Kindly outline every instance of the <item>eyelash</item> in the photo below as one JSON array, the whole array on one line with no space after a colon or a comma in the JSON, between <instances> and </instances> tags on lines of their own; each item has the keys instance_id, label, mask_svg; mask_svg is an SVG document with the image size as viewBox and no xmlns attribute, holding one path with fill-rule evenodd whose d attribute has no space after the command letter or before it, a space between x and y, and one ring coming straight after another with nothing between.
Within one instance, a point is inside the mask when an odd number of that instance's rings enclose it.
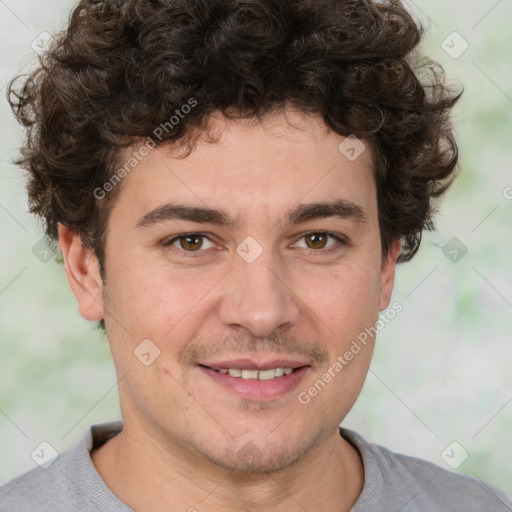
<instances>
[{"instance_id":1,"label":"eyelash","mask_svg":"<svg viewBox=\"0 0 512 512\"><path fill-rule=\"evenodd\" d=\"M199 232L192 232L188 233L184 233L162 242L162 245L167 249L175 250L181 253L182 256L187 257L200 257L206 250L188 251L171 246L173 243L183 238L190 236L200 236L206 238L211 242L213 242L208 234ZM298 240L301 240L306 237L313 234L326 235L336 240L341 246L346 246L350 244L340 235L331 232L323 231L316 231L312 230L303 234ZM305 249L311 254L315 253L318 255L329 255L339 250L341 248L336 244L326 249Z\"/></svg>"}]
</instances>

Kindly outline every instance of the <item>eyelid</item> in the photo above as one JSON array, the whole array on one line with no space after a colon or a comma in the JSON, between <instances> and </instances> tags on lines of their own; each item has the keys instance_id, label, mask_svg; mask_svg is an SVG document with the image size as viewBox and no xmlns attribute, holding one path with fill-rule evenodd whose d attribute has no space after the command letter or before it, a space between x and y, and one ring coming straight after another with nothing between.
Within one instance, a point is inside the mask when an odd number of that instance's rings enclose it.
<instances>
[{"instance_id":1,"label":"eyelid","mask_svg":"<svg viewBox=\"0 0 512 512\"><path fill-rule=\"evenodd\" d=\"M327 231L319 230L311 230L302 234L297 240L299 241L308 236L314 234L318 234L325 235L334 239L338 243L327 247L323 249L316 249L304 248L308 251L312 253L324 254L328 253L333 252L340 249L340 246L348 246L349 242L347 238L341 234Z\"/></svg>"},{"instance_id":2,"label":"eyelid","mask_svg":"<svg viewBox=\"0 0 512 512\"><path fill-rule=\"evenodd\" d=\"M162 241L162 245L169 246L180 239L196 235L196 236L200 236L207 239L211 242L214 243L212 239L212 235L207 233L206 233L194 231L190 232L186 232L177 234L167 238Z\"/></svg>"},{"instance_id":3,"label":"eyelid","mask_svg":"<svg viewBox=\"0 0 512 512\"><path fill-rule=\"evenodd\" d=\"M215 245L211 235L206 233L198 232L194 231L192 232L187 232L174 235L163 240L161 244L163 248L187 257L196 257L200 255L208 250L212 249L212 247L205 249L199 249L196 251L187 251L178 247L175 247L173 244L183 238L196 235L208 240L212 245Z\"/></svg>"}]
</instances>

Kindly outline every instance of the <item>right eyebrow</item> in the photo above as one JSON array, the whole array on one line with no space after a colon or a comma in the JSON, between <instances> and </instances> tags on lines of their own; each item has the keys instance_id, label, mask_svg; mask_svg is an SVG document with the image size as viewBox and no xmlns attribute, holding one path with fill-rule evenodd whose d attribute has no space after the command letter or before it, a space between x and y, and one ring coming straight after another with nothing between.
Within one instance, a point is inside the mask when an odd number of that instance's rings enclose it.
<instances>
[{"instance_id":1,"label":"right eyebrow","mask_svg":"<svg viewBox=\"0 0 512 512\"><path fill-rule=\"evenodd\" d=\"M221 210L208 207L203 207L169 203L155 209L146 214L137 221L136 228L145 228L171 220L181 220L199 223L207 223L225 226L232 229L239 224L238 220L233 218L227 213Z\"/></svg>"}]
</instances>

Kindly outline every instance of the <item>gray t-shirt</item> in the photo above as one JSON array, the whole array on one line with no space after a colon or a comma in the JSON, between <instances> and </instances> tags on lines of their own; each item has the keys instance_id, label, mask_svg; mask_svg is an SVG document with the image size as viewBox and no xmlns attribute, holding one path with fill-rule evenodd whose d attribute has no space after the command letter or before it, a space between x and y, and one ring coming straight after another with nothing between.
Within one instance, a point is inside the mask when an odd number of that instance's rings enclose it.
<instances>
[{"instance_id":1,"label":"gray t-shirt","mask_svg":"<svg viewBox=\"0 0 512 512\"><path fill-rule=\"evenodd\" d=\"M512 499L496 489L476 479L452 473L424 460L394 453L380 446L369 443L356 433L340 427L340 434L359 450L364 464L365 480L362 492L351 512L484 512L512 512ZM112 493L98 474L90 457L90 449L98 447L122 430L122 422L113 422L93 426L88 429L72 450L63 453L46 469L38 467L0 487L0 512L134 512Z\"/></svg>"}]
</instances>

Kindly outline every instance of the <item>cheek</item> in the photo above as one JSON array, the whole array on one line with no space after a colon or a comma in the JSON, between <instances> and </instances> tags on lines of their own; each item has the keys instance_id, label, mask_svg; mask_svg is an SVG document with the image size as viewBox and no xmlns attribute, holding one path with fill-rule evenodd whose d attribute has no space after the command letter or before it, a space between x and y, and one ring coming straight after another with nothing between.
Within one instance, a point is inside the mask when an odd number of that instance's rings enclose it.
<instances>
[{"instance_id":1,"label":"cheek","mask_svg":"<svg viewBox=\"0 0 512 512\"><path fill-rule=\"evenodd\" d=\"M334 417L333 421L340 421L352 406L362 387L372 358L374 343L374 328L379 317L378 309L380 284L378 272L354 265L332 274L324 280L323 294L318 289L309 295L309 300L315 317L321 320L316 324L321 331L324 343L329 356L329 362L314 376L306 389L302 389L301 403L311 402L311 407L317 407L325 417Z\"/></svg>"},{"instance_id":2,"label":"cheek","mask_svg":"<svg viewBox=\"0 0 512 512\"><path fill-rule=\"evenodd\" d=\"M106 314L105 319L108 337L119 373L133 372L130 379L136 382L138 378L147 379L150 374L151 378L170 379L166 372L171 372L180 382L183 378L178 362L180 354L190 341L200 334L214 305L209 298L209 293L219 278L215 273L201 273L201 276L184 273L170 272L168 266L148 263L130 271L120 268L114 272L116 278L111 281L106 306L110 315ZM147 371L134 356L134 352L139 351L139 346L148 339L157 347L152 349L160 355L150 367L151 371Z\"/></svg>"},{"instance_id":3,"label":"cheek","mask_svg":"<svg viewBox=\"0 0 512 512\"><path fill-rule=\"evenodd\" d=\"M363 329L377 320L379 311L380 274L367 267L353 265L322 275L317 275L313 278L303 282L302 291L306 305L314 311L337 336L346 339L347 336L357 334L357 331Z\"/></svg>"},{"instance_id":4,"label":"cheek","mask_svg":"<svg viewBox=\"0 0 512 512\"><path fill-rule=\"evenodd\" d=\"M175 325L192 309L199 298L205 295L211 287L208 276L203 274L199 277L195 275L172 271L165 264L148 261L144 262L143 258L132 258L112 269L108 276L107 287L107 294L111 311L115 314L117 319L124 324L131 333L138 333L144 336L161 336Z\"/></svg>"}]
</instances>

